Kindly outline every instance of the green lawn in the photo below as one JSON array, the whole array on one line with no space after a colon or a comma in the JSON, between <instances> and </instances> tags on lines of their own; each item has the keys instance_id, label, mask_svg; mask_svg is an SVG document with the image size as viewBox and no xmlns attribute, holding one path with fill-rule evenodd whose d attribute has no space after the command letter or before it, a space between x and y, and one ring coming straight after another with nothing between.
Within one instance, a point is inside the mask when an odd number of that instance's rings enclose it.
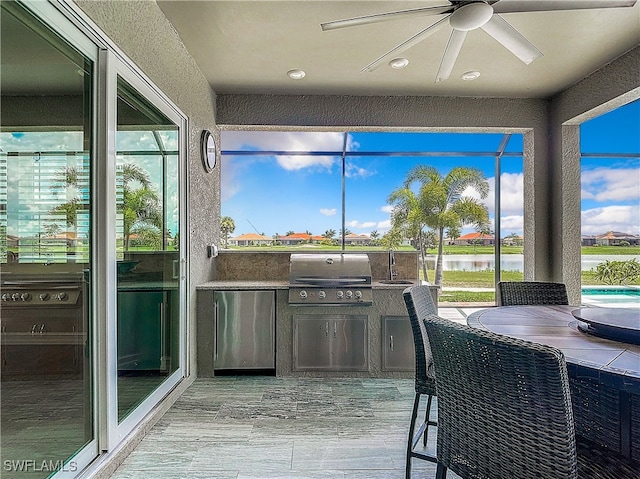
<instances>
[{"instance_id":1,"label":"green lawn","mask_svg":"<svg viewBox=\"0 0 640 479\"><path fill-rule=\"evenodd\" d=\"M296 246L265 246L229 247L230 250L243 251L289 251L293 252L303 250L315 251L319 250L338 251L342 249L340 245L332 246L317 244L303 244ZM640 255L640 246L591 246L581 248L581 254L586 255ZM494 254L496 249L492 246L477 246L445 245L443 249L444 254ZM384 251L386 248L371 246L354 246L346 245L346 251ZM501 246L501 254L523 254L523 246ZM395 248L396 251L415 251L415 248L406 245ZM437 248L431 248L427 250L428 256L433 256L437 254Z\"/></svg>"},{"instance_id":2,"label":"green lawn","mask_svg":"<svg viewBox=\"0 0 640 479\"><path fill-rule=\"evenodd\" d=\"M493 270L488 270L479 272L465 271L443 271L443 285L447 287L474 288L493 288L495 278ZM507 281L523 281L523 273L511 271L503 271L501 275L501 279ZM588 271L583 271L581 275L582 285L598 285L603 284L594 279L592 273ZM435 270L427 270L429 280L432 284L435 278ZM629 284L640 285L640 280ZM420 271L420 279L424 279L422 275L422 271Z\"/></svg>"},{"instance_id":3,"label":"green lawn","mask_svg":"<svg viewBox=\"0 0 640 479\"><path fill-rule=\"evenodd\" d=\"M581 248L581 255L640 255L640 246L586 246ZM443 248L444 254L494 254L496 249L492 246L475 246L447 245ZM523 246L502 246L500 250L502 254L523 254ZM428 254L433 255L437 255L437 249L427 249Z\"/></svg>"}]
</instances>

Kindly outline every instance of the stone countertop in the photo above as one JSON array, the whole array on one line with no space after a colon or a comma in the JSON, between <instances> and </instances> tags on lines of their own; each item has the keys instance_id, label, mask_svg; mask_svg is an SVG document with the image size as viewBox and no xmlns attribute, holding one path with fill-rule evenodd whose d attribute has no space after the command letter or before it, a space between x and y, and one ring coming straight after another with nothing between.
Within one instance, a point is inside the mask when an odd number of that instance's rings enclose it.
<instances>
[{"instance_id":1,"label":"stone countertop","mask_svg":"<svg viewBox=\"0 0 640 479\"><path fill-rule=\"evenodd\" d=\"M218 280L216 281L211 281L196 286L196 290L262 290L285 289L289 289L289 281L277 280L268 281L262 280ZM412 285L417 284L417 282L407 283L395 283L391 284L378 281L372 283L372 289L403 289Z\"/></svg>"},{"instance_id":2,"label":"stone countertop","mask_svg":"<svg viewBox=\"0 0 640 479\"><path fill-rule=\"evenodd\" d=\"M284 289L288 289L289 285L289 281L277 280L214 280L196 286L196 290L244 290L248 289L253 290L263 290Z\"/></svg>"}]
</instances>

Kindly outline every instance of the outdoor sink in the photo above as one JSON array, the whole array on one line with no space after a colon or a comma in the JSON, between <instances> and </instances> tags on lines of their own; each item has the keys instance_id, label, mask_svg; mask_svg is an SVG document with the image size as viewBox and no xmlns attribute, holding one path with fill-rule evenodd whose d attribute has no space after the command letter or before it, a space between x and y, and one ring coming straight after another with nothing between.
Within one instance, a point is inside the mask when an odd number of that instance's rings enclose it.
<instances>
[{"instance_id":1,"label":"outdoor sink","mask_svg":"<svg viewBox=\"0 0 640 479\"><path fill-rule=\"evenodd\" d=\"M380 280L379 283L386 284L405 284L407 285L414 284L414 282L409 280Z\"/></svg>"}]
</instances>

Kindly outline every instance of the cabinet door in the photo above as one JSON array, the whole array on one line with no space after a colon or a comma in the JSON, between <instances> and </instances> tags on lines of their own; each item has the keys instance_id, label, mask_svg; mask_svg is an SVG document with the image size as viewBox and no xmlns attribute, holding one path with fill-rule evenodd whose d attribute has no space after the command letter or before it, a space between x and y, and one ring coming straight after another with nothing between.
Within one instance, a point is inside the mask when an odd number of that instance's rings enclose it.
<instances>
[{"instance_id":1,"label":"cabinet door","mask_svg":"<svg viewBox=\"0 0 640 479\"><path fill-rule=\"evenodd\" d=\"M408 316L383 316L383 353L382 357L383 361L382 368L387 371L415 371L415 349L410 321Z\"/></svg>"},{"instance_id":2,"label":"cabinet door","mask_svg":"<svg viewBox=\"0 0 640 479\"><path fill-rule=\"evenodd\" d=\"M330 326L331 344L331 365L333 370L345 370L364 371L368 370L368 349L367 316L348 316L343 318L333 320Z\"/></svg>"},{"instance_id":3,"label":"cabinet door","mask_svg":"<svg viewBox=\"0 0 640 479\"><path fill-rule=\"evenodd\" d=\"M367 325L368 317L364 315L294 315L294 370L320 370L335 371L339 370L360 371L368 371L368 340Z\"/></svg>"},{"instance_id":4,"label":"cabinet door","mask_svg":"<svg viewBox=\"0 0 640 479\"><path fill-rule=\"evenodd\" d=\"M326 318L301 315L299 316L294 316L294 359L293 370L319 370L331 368L330 340L330 320Z\"/></svg>"},{"instance_id":5,"label":"cabinet door","mask_svg":"<svg viewBox=\"0 0 640 479\"><path fill-rule=\"evenodd\" d=\"M275 367L275 291L216 291L214 295L215 317L215 332L214 369L270 369Z\"/></svg>"}]
</instances>

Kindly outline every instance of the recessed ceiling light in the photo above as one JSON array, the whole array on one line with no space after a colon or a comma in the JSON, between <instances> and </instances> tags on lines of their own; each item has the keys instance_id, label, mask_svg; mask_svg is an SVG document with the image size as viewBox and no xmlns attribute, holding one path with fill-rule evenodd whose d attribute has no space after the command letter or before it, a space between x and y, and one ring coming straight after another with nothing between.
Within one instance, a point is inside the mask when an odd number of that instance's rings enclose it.
<instances>
[{"instance_id":1,"label":"recessed ceiling light","mask_svg":"<svg viewBox=\"0 0 640 479\"><path fill-rule=\"evenodd\" d=\"M395 58L389 62L389 64L392 68L396 69L400 69L404 68L409 64L409 60L406 58Z\"/></svg>"},{"instance_id":2,"label":"recessed ceiling light","mask_svg":"<svg viewBox=\"0 0 640 479\"><path fill-rule=\"evenodd\" d=\"M480 76L480 72L476 71L467 71L461 75L461 79L465 80L466 81L471 81L476 79Z\"/></svg>"},{"instance_id":3,"label":"recessed ceiling light","mask_svg":"<svg viewBox=\"0 0 640 479\"><path fill-rule=\"evenodd\" d=\"M287 72L287 74L290 78L295 80L299 80L304 78L306 74L303 70L299 69L292 69Z\"/></svg>"}]
</instances>

